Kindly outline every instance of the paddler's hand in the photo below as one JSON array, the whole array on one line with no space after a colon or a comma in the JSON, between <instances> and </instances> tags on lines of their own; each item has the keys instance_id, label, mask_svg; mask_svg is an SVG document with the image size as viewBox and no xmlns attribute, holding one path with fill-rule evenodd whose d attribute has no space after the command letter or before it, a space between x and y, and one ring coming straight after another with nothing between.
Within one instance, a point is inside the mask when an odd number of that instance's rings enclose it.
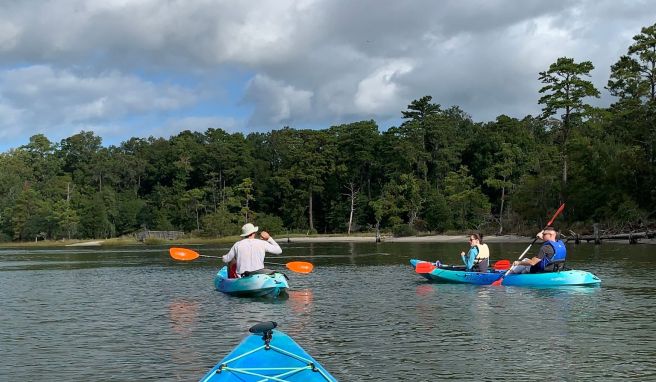
<instances>
[{"instance_id":1,"label":"paddler's hand","mask_svg":"<svg viewBox=\"0 0 656 382\"><path fill-rule=\"evenodd\" d=\"M268 240L271 236L267 233L269 232L264 231L263 230L260 234L261 239L264 240Z\"/></svg>"},{"instance_id":2,"label":"paddler's hand","mask_svg":"<svg viewBox=\"0 0 656 382\"><path fill-rule=\"evenodd\" d=\"M463 256L465 256L465 252L463 250L460 255Z\"/></svg>"}]
</instances>

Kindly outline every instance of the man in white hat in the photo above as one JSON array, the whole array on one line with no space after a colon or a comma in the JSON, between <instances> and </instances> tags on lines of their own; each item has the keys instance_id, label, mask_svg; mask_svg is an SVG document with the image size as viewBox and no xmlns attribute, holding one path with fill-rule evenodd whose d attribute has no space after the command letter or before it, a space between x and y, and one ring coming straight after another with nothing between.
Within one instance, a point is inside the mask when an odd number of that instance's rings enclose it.
<instances>
[{"instance_id":1,"label":"man in white hat","mask_svg":"<svg viewBox=\"0 0 656 382\"><path fill-rule=\"evenodd\" d=\"M239 277L246 272L253 272L264 268L264 263L265 253L270 253L278 255L282 253L282 249L266 231L261 232L260 236L261 240L255 238L259 228L250 223L248 223L242 226L242 234L240 235L243 239L235 243L227 254L222 257L223 261L228 264L236 264L235 273L229 271L229 277ZM228 270L232 271L231 266Z\"/></svg>"}]
</instances>

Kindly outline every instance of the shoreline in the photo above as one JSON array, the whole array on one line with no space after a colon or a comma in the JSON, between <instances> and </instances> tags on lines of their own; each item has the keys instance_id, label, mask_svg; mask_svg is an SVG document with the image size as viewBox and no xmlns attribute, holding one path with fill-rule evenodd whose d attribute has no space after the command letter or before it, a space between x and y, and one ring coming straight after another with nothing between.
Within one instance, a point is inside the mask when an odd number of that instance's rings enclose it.
<instances>
[{"instance_id":1,"label":"shoreline","mask_svg":"<svg viewBox=\"0 0 656 382\"><path fill-rule=\"evenodd\" d=\"M33 247L101 247L124 246L163 246L224 244L233 243L241 238L235 237L211 238L191 238L180 240L160 240L150 243L145 243L134 240L119 239L72 241L59 241L20 242L10 242L0 243L0 248ZM277 235L272 237L280 244L295 243L376 243L375 235L359 235L350 236L346 235L315 235L311 236L299 235ZM381 238L381 243L455 243L462 244L467 242L467 234L459 234L457 235L435 235L400 237L396 237L384 235ZM483 238L483 243L520 243L527 244L532 241L533 237L514 235L490 235ZM601 243L618 244L629 244L628 240L606 239ZM656 245L656 239L639 239L638 244ZM594 244L594 242L581 241L580 244ZM566 244L574 244L573 240L568 240Z\"/></svg>"},{"instance_id":2,"label":"shoreline","mask_svg":"<svg viewBox=\"0 0 656 382\"><path fill-rule=\"evenodd\" d=\"M467 234L460 235L438 235L400 237L384 236L380 239L382 243L401 243L405 242L412 243L466 243L467 239ZM291 236L273 237L278 242L284 243L287 242L291 243L316 242L333 242L337 243L342 242L375 242L375 236L370 236ZM532 238L514 235L503 235L501 236L487 236L483 238L483 242L490 243L522 243L532 240Z\"/></svg>"}]
</instances>

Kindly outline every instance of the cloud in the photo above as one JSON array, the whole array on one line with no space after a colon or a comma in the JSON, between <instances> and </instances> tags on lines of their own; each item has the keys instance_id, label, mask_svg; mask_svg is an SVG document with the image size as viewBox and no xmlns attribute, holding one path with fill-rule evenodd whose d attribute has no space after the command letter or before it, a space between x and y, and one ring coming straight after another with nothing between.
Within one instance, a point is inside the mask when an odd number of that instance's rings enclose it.
<instances>
[{"instance_id":1,"label":"cloud","mask_svg":"<svg viewBox=\"0 0 656 382\"><path fill-rule=\"evenodd\" d=\"M272 126L292 123L306 120L311 109L313 92L306 90L298 89L293 86L274 80L263 75L257 74L250 82L246 92L245 101L254 105L255 110L249 123L252 126Z\"/></svg>"},{"instance_id":2,"label":"cloud","mask_svg":"<svg viewBox=\"0 0 656 382\"><path fill-rule=\"evenodd\" d=\"M321 127L364 119L393 120L413 100L427 94L444 106L458 105L478 121L492 120L501 113L519 117L540 112L538 74L561 56L573 57L577 62L589 60L596 66L591 78L603 97L591 102L603 106L613 101L605 90L610 68L626 50L641 27L653 25L656 2L611 0L460 0L396 2L331 0L263 0L256 3L206 0L166 1L150 0L120 1L57 0L46 2L0 2L0 117L0 127L12 130L8 134L65 126L110 126L129 133L127 120L149 116L148 123L166 133L174 119L202 124L205 118L235 118L237 128L267 130L287 125L294 127Z\"/></svg>"},{"instance_id":3,"label":"cloud","mask_svg":"<svg viewBox=\"0 0 656 382\"><path fill-rule=\"evenodd\" d=\"M118 122L125 118L179 109L194 102L196 98L190 90L171 85L149 82L132 75L124 75L114 72L90 75L66 70L56 70L48 66L36 65L0 72L0 114L7 117L0 120L0 126L7 137L27 130L28 125L34 132L53 128L76 129L80 126L109 124Z\"/></svg>"},{"instance_id":4,"label":"cloud","mask_svg":"<svg viewBox=\"0 0 656 382\"><path fill-rule=\"evenodd\" d=\"M393 107L398 106L401 100L401 86L398 81L399 76L410 72L413 68L412 64L405 60L399 60L388 63L376 70L366 78L359 82L357 92L355 95L355 104L359 109L362 114L373 114L386 115Z\"/></svg>"}]
</instances>

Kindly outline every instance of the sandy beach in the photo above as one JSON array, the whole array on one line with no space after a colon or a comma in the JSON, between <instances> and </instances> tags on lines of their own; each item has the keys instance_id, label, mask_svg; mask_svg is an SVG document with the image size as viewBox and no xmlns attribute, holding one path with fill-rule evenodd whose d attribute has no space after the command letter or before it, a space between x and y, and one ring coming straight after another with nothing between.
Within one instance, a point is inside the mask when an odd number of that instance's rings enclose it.
<instances>
[{"instance_id":1,"label":"sandy beach","mask_svg":"<svg viewBox=\"0 0 656 382\"><path fill-rule=\"evenodd\" d=\"M324 236L276 237L276 241L293 243L308 242L375 242L375 235L370 236ZM425 242L448 243L452 242L457 243L465 243L467 240L467 235L441 235L419 236L402 237L382 236L382 242ZM504 235L500 236L485 236L483 239L484 242L493 243L501 243L528 242L533 239L523 236L509 235Z\"/></svg>"},{"instance_id":2,"label":"sandy beach","mask_svg":"<svg viewBox=\"0 0 656 382\"><path fill-rule=\"evenodd\" d=\"M293 236L289 237L285 236L276 236L275 240L282 243L291 243L314 242L322 243L355 242L375 242L375 235L369 236ZM411 243L420 243L424 242L429 243L467 243L467 235L440 235L418 236L403 237L383 236L381 242L387 242L400 243L404 242ZM503 235L499 236L493 235L483 237L483 242L490 243L530 243L533 239L533 237L514 235ZM628 244L628 240L616 240L604 239L602 243ZM638 240L638 244L656 244L656 239L643 239ZM581 244L590 244L594 245L594 242L581 241ZM565 240L566 243L574 243L574 240Z\"/></svg>"},{"instance_id":3,"label":"sandy beach","mask_svg":"<svg viewBox=\"0 0 656 382\"><path fill-rule=\"evenodd\" d=\"M102 240L99 240L95 241L91 241L75 243L65 245L68 247L76 247L81 246L79 247L94 246L101 246L103 242Z\"/></svg>"}]
</instances>

